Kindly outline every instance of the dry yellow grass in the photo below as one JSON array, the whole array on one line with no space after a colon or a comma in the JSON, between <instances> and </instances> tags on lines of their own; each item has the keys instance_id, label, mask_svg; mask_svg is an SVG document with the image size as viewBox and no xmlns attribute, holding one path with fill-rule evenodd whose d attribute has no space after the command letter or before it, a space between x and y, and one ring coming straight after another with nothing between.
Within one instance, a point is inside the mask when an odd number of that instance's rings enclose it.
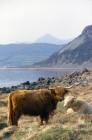
<instances>
[{"instance_id":1,"label":"dry yellow grass","mask_svg":"<svg viewBox=\"0 0 92 140\"><path fill-rule=\"evenodd\" d=\"M38 117L36 117L22 116L19 121L19 125L16 127L17 126L13 126L7 127L7 100L8 94L4 94L0 96L0 139L5 140L5 139L8 140L43 140L64 140L62 139L69 140L92 140L92 115L79 115L76 113L72 114L68 114L67 115L66 110L63 106L63 102L59 102L58 105L57 109L54 113L54 115L51 115L49 120L49 124L47 125L45 125L39 126L39 121ZM90 103L92 103L92 84L89 85L85 87L76 87L72 89L70 94L71 94L79 98L81 98L89 102Z\"/></svg>"}]
</instances>

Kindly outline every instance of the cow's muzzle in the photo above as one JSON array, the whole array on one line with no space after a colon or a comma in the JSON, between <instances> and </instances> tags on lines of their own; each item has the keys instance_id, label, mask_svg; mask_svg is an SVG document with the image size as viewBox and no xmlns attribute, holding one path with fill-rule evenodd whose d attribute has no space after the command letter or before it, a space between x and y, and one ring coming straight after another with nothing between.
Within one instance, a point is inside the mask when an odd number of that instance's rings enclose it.
<instances>
[{"instance_id":1,"label":"cow's muzzle","mask_svg":"<svg viewBox=\"0 0 92 140\"><path fill-rule=\"evenodd\" d=\"M64 97L62 97L58 100L61 101L65 100L64 99Z\"/></svg>"}]
</instances>

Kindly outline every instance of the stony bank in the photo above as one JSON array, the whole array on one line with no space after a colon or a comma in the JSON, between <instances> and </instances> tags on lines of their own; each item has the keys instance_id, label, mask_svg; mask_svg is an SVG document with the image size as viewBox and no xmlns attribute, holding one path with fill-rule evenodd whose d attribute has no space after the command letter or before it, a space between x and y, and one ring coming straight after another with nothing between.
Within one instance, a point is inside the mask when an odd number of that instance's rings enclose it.
<instances>
[{"instance_id":1,"label":"stony bank","mask_svg":"<svg viewBox=\"0 0 92 140\"><path fill-rule=\"evenodd\" d=\"M35 82L30 83L29 81L23 82L25 83L20 83L19 85L10 87L6 87L0 88L0 94L12 92L12 91L21 89L22 90L26 89L27 90L40 89L44 88L48 88L56 86L68 86L73 85L77 86L81 85L79 86L84 86L88 85L88 83L92 82L92 70L89 70L85 68L82 68L84 69L80 72L75 71L71 73L59 76L60 77L44 77L46 78L41 77Z\"/></svg>"}]
</instances>

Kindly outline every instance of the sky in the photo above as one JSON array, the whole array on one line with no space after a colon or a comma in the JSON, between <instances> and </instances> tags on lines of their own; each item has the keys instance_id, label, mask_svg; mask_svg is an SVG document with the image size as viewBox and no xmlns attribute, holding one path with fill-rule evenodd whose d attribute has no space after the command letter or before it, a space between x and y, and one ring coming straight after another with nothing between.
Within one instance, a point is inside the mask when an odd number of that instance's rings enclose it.
<instances>
[{"instance_id":1,"label":"sky","mask_svg":"<svg viewBox=\"0 0 92 140\"><path fill-rule=\"evenodd\" d=\"M74 38L81 34L83 29L87 26L92 24L92 0L0 0L0 44L8 44L18 42L22 43L23 42L33 42L40 37L46 34L50 34L55 37L59 39L69 39Z\"/></svg>"}]
</instances>

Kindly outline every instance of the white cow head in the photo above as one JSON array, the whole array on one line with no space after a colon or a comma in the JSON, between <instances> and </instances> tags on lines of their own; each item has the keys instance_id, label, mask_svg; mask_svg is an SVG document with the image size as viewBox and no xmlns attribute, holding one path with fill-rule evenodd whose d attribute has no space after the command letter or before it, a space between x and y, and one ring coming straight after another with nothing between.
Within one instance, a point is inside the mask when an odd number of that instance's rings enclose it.
<instances>
[{"instance_id":1,"label":"white cow head","mask_svg":"<svg viewBox=\"0 0 92 140\"><path fill-rule=\"evenodd\" d=\"M64 106L66 109L71 108L72 108L74 103L75 103L76 99L76 97L72 96L67 96L64 101Z\"/></svg>"}]
</instances>

